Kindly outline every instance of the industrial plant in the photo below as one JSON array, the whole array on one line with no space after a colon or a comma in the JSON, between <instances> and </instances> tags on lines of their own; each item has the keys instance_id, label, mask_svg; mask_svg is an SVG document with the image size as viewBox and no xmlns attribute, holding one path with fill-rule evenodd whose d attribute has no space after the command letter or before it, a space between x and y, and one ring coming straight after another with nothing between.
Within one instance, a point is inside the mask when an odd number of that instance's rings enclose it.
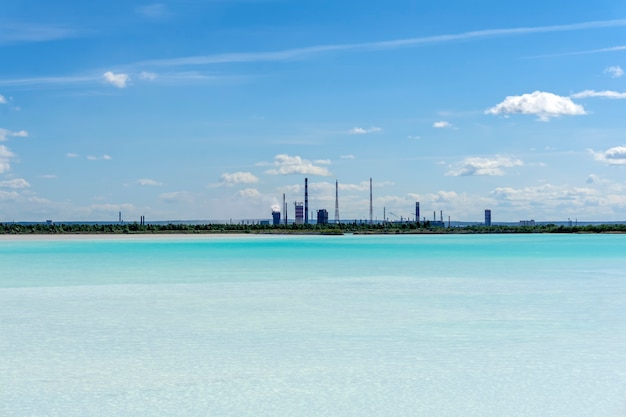
<instances>
[{"instance_id":1,"label":"industrial plant","mask_svg":"<svg viewBox=\"0 0 626 417\"><path fill-rule=\"evenodd\" d=\"M366 220L360 219L349 220L350 223L366 224L407 223L415 223L418 225L427 225L430 227L451 227L451 220L449 215L446 222L444 219L443 209L439 211L439 218L437 218L437 211L433 211L433 216L431 220L421 216L420 209L420 202L415 202L415 210L413 216L399 216L383 207L383 220L374 219L373 194L373 186L372 177L369 180L369 219ZM309 211L309 201L308 178L304 178L304 198L302 202L297 200L293 202L294 210L293 212L294 216L292 224L301 225L316 224L321 225L325 225L329 224L329 219L328 210L324 208ZM286 194L283 193L282 213L276 206L272 210L272 224L276 226L290 224L288 213L288 206ZM335 182L335 210L333 224L341 224L339 209L339 183L337 179ZM491 209L486 209L484 213L484 226L491 226ZM386 214L388 214L394 217L390 219Z\"/></svg>"}]
</instances>

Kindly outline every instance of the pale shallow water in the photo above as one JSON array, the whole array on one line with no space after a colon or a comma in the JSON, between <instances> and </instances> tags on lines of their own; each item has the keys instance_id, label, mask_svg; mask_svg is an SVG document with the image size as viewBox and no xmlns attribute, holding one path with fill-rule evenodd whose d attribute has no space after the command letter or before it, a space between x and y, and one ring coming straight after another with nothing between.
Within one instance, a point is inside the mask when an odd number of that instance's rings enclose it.
<instances>
[{"instance_id":1,"label":"pale shallow water","mask_svg":"<svg viewBox=\"0 0 626 417\"><path fill-rule=\"evenodd\" d=\"M283 236L80 238L0 238L0 416L313 416L626 416L626 235L471 235L467 236Z\"/></svg>"}]
</instances>

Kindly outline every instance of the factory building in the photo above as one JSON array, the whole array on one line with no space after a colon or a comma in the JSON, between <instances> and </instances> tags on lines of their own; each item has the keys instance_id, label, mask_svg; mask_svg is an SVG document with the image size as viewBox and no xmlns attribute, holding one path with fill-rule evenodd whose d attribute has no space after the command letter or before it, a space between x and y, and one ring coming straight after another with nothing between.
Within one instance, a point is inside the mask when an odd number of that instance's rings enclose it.
<instances>
[{"instance_id":1,"label":"factory building","mask_svg":"<svg viewBox=\"0 0 626 417\"><path fill-rule=\"evenodd\" d=\"M317 224L322 225L327 225L328 223L328 213L326 209L321 209L317 211Z\"/></svg>"},{"instance_id":2,"label":"factory building","mask_svg":"<svg viewBox=\"0 0 626 417\"><path fill-rule=\"evenodd\" d=\"M280 211L273 211L272 214L273 225L276 226L280 225L281 215Z\"/></svg>"},{"instance_id":3,"label":"factory building","mask_svg":"<svg viewBox=\"0 0 626 417\"><path fill-rule=\"evenodd\" d=\"M294 202L295 208L295 223L298 224L303 224L304 222L304 206L303 202Z\"/></svg>"},{"instance_id":4,"label":"factory building","mask_svg":"<svg viewBox=\"0 0 626 417\"><path fill-rule=\"evenodd\" d=\"M485 215L485 220L484 222L485 226L491 226L491 211L490 209L486 209L485 212L484 217Z\"/></svg>"}]
</instances>

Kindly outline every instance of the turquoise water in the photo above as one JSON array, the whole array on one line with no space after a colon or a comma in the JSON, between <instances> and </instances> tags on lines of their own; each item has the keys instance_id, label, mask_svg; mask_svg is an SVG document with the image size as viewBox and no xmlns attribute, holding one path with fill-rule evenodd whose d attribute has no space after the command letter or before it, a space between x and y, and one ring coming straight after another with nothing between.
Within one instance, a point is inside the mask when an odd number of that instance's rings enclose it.
<instances>
[{"instance_id":1,"label":"turquoise water","mask_svg":"<svg viewBox=\"0 0 626 417\"><path fill-rule=\"evenodd\" d=\"M458 235L454 236L288 236L69 238L0 238L0 416L278 416L625 416L626 404L626 235Z\"/></svg>"}]
</instances>

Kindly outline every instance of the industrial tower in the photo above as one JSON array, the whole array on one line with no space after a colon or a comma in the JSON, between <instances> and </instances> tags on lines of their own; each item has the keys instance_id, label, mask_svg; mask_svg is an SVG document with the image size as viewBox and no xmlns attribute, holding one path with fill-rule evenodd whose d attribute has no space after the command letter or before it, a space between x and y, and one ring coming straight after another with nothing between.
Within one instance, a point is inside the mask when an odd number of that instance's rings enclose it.
<instances>
[{"instance_id":1,"label":"industrial tower","mask_svg":"<svg viewBox=\"0 0 626 417\"><path fill-rule=\"evenodd\" d=\"M304 211L304 224L308 224L308 178L305 178L305 192Z\"/></svg>"},{"instance_id":2,"label":"industrial tower","mask_svg":"<svg viewBox=\"0 0 626 417\"><path fill-rule=\"evenodd\" d=\"M415 215L416 223L419 223L420 215L420 204L421 203L417 202L415 204Z\"/></svg>"},{"instance_id":3,"label":"industrial tower","mask_svg":"<svg viewBox=\"0 0 626 417\"><path fill-rule=\"evenodd\" d=\"M338 190L338 180L336 180L336 187L335 206L335 223L340 223L339 210Z\"/></svg>"},{"instance_id":4,"label":"industrial tower","mask_svg":"<svg viewBox=\"0 0 626 417\"><path fill-rule=\"evenodd\" d=\"M372 179L370 176L370 198L369 217L369 224L372 225L373 221L373 207L372 188Z\"/></svg>"}]
</instances>

